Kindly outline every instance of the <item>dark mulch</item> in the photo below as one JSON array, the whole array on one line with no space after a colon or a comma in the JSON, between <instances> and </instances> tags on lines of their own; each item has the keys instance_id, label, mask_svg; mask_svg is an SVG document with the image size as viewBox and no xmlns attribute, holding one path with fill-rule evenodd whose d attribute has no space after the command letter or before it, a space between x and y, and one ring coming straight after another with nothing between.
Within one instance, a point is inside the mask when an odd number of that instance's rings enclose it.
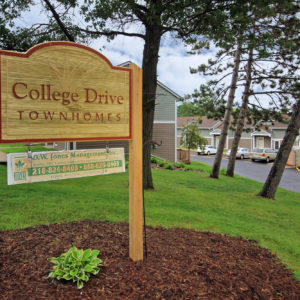
<instances>
[{"instance_id":1,"label":"dark mulch","mask_svg":"<svg viewBox=\"0 0 300 300\"><path fill-rule=\"evenodd\" d=\"M57 224L12 231L4 231L0 233L1 244L0 299L138 299L300 299L300 283L295 280L290 272L283 267L269 251L256 246L253 242L218 234L197 232L191 230L179 229L147 228L148 258L141 262L132 262L128 257L128 224L116 224L107 222L84 221L65 224ZM69 249L73 245L85 249L89 248L101 250L99 257L103 259L105 265L97 275L91 277L82 290L77 290L76 286L69 282L61 282L47 278L52 265L46 258L57 256Z\"/></svg>"}]
</instances>

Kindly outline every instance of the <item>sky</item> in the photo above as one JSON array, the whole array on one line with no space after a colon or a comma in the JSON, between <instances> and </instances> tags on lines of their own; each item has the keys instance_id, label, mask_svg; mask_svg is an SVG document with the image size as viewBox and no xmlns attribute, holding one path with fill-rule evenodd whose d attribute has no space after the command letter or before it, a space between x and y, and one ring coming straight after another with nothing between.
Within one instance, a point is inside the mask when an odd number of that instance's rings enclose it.
<instances>
[{"instance_id":1,"label":"sky","mask_svg":"<svg viewBox=\"0 0 300 300\"><path fill-rule=\"evenodd\" d=\"M190 74L190 67L196 67L201 64L207 62L207 58L213 58L214 52L209 52L202 55L191 55L187 53L187 49L181 41L167 37L162 41L159 54L158 73L158 80L181 96L191 93L202 84L206 82L205 77L195 74ZM97 50L101 48L100 52L106 56L111 61L113 65L117 65L123 62L132 61L141 68L143 51L143 40L139 38L119 36L114 40L109 43L107 43L105 39L98 40L89 45Z\"/></svg>"},{"instance_id":2,"label":"sky","mask_svg":"<svg viewBox=\"0 0 300 300\"><path fill-rule=\"evenodd\" d=\"M159 55L158 72L158 80L175 92L180 96L184 96L191 93L202 84L206 82L206 78L197 74L190 74L190 67L196 67L202 63L206 63L208 58L213 58L214 51L207 52L202 55L191 55L187 53L187 49L184 45L182 41L174 39L166 35L162 39ZM141 67L142 63L143 50L144 42L141 38L133 37L117 36L114 40L109 42L104 38L92 41L88 46L92 47L102 53L113 65L117 65L127 61L131 61ZM17 25L27 27L35 23L41 23L45 22L45 18L40 12L40 7L36 5L28 12L24 12L21 18L18 20Z\"/></svg>"}]
</instances>

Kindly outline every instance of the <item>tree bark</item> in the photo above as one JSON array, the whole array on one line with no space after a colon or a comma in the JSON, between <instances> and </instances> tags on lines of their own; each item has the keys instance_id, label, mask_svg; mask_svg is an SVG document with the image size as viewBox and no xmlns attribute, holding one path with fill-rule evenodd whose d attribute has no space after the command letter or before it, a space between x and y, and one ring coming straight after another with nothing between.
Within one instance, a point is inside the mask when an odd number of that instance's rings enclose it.
<instances>
[{"instance_id":1,"label":"tree bark","mask_svg":"<svg viewBox=\"0 0 300 300\"><path fill-rule=\"evenodd\" d=\"M237 126L234 138L228 163L227 167L226 176L233 177L234 175L235 163L236 159L236 155L244 126L245 118L248 106L249 94L251 82L252 80L251 75L253 59L253 49L249 49L249 55L247 64L246 75L246 81L242 99L242 104L238 119Z\"/></svg>"},{"instance_id":2,"label":"tree bark","mask_svg":"<svg viewBox=\"0 0 300 300\"><path fill-rule=\"evenodd\" d=\"M145 39L142 67L143 73L143 185L144 189L154 189L151 168L151 152L152 136L154 116L157 82L157 67L159 55L160 39L161 41L162 32L160 27L151 25L152 26L146 26Z\"/></svg>"},{"instance_id":3,"label":"tree bark","mask_svg":"<svg viewBox=\"0 0 300 300\"><path fill-rule=\"evenodd\" d=\"M241 45L238 44L237 47L235 55L233 75L232 74L232 79L230 87L230 91L228 99L224 118L223 122L223 126L217 151L212 170L210 176L212 178L218 178L219 176L219 171L222 159L223 153L224 148L227 137L228 130L230 122L230 118L237 85L238 78L238 74L240 63L240 57L242 52Z\"/></svg>"},{"instance_id":4,"label":"tree bark","mask_svg":"<svg viewBox=\"0 0 300 300\"><path fill-rule=\"evenodd\" d=\"M300 122L300 98L295 105L293 114L291 118L288 126L282 143L278 152L277 156L264 185L258 196L260 196L271 199L275 199L275 194L285 168L289 155L294 144L296 138L299 134Z\"/></svg>"}]
</instances>

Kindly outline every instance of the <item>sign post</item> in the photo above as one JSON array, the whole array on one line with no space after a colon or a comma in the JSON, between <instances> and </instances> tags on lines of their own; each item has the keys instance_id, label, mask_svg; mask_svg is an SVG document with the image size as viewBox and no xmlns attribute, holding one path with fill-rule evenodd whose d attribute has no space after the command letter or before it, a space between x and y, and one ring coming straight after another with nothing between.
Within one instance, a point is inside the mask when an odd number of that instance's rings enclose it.
<instances>
[{"instance_id":1,"label":"sign post","mask_svg":"<svg viewBox=\"0 0 300 300\"><path fill-rule=\"evenodd\" d=\"M129 68L117 67L113 66L108 59L94 49L79 44L68 42L49 42L34 46L25 53L0 50L0 143L41 142L74 141L129 140L129 255L133 261L143 260L143 191L142 168L142 70L132 63ZM39 165L28 173L32 179L34 172L44 172L43 176L51 174L52 178L62 177L64 173L72 171L72 164L67 162L57 166ZM25 183L25 171L26 159L19 157L14 166L14 180L18 183ZM100 170L106 166L94 162L90 164L81 163L77 164L78 169L87 165Z\"/></svg>"},{"instance_id":2,"label":"sign post","mask_svg":"<svg viewBox=\"0 0 300 300\"><path fill-rule=\"evenodd\" d=\"M143 260L143 174L142 167L143 163L142 150L142 70L132 63L130 66L132 73L132 138L129 142L129 252L130 258L134 260L134 261Z\"/></svg>"}]
</instances>

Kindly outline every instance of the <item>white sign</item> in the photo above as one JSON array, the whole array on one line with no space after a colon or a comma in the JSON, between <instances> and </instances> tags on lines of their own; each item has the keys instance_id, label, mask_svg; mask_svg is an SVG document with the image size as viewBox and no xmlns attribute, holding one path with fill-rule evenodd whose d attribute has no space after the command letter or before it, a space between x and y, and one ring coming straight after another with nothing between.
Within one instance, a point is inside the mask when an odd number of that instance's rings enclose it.
<instances>
[{"instance_id":1,"label":"white sign","mask_svg":"<svg viewBox=\"0 0 300 300\"><path fill-rule=\"evenodd\" d=\"M125 161L124 148L113 148L108 150L104 149L90 150L80 150L41 152L25 153L12 153L7 155L7 177L8 185L27 183L83 177L125 172Z\"/></svg>"}]
</instances>

